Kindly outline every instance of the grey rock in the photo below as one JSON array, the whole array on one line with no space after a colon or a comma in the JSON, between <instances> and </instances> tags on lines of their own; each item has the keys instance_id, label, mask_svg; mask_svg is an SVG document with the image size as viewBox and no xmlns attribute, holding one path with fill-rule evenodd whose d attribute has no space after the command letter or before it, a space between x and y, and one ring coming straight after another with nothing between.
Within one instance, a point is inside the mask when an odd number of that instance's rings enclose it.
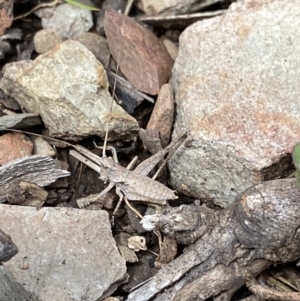
<instances>
[{"instance_id":1,"label":"grey rock","mask_svg":"<svg viewBox=\"0 0 300 301\"><path fill-rule=\"evenodd\" d=\"M126 275L125 261L119 254L112 236L107 211L95 211L64 208L43 208L38 211L34 208L17 206L0 205L0 228L9 233L19 249L19 253L4 265L12 272L16 280L28 291L38 296L41 301L56 300L94 300L109 295L116 287L118 283L123 281Z\"/></svg>"},{"instance_id":2,"label":"grey rock","mask_svg":"<svg viewBox=\"0 0 300 301\"><path fill-rule=\"evenodd\" d=\"M0 263L5 262L9 260L14 256L17 254L18 250L17 246L15 245L11 239L12 238L0 229Z\"/></svg>"},{"instance_id":3,"label":"grey rock","mask_svg":"<svg viewBox=\"0 0 300 301\"><path fill-rule=\"evenodd\" d=\"M44 29L37 32L34 37L34 44L36 52L40 54L44 53L50 50L56 45L64 40L63 34L59 32L51 29Z\"/></svg>"},{"instance_id":4,"label":"grey rock","mask_svg":"<svg viewBox=\"0 0 300 301\"><path fill-rule=\"evenodd\" d=\"M0 86L5 93L15 98L28 112L40 114L51 135L58 137L65 137L73 139L94 135L104 137L107 126L110 139L119 138L131 138L137 135L138 127L137 121L116 104L109 93L106 73L102 65L84 45L74 40L68 40L58 45L48 52L40 56L34 61L23 61L7 64L4 69L4 75L0 82Z\"/></svg>"},{"instance_id":5,"label":"grey rock","mask_svg":"<svg viewBox=\"0 0 300 301\"><path fill-rule=\"evenodd\" d=\"M200 1L196 0L139 0L138 6L145 12L147 16L165 15L176 15L188 13L201 10L211 5L228 1L229 0L204 0Z\"/></svg>"},{"instance_id":6,"label":"grey rock","mask_svg":"<svg viewBox=\"0 0 300 301\"><path fill-rule=\"evenodd\" d=\"M87 32L93 25L92 12L89 10L78 7L67 3L62 4L58 5L54 8L43 8L36 11L35 13L38 17L42 18L42 27L45 29L52 29L61 33L64 37L69 38L75 35L83 32Z\"/></svg>"},{"instance_id":7,"label":"grey rock","mask_svg":"<svg viewBox=\"0 0 300 301\"><path fill-rule=\"evenodd\" d=\"M18 113L20 114L15 114L5 115L0 117L0 130L4 130L10 128L27 128L31 126L40 125L41 123L41 119L38 114L30 113Z\"/></svg>"},{"instance_id":8,"label":"grey rock","mask_svg":"<svg viewBox=\"0 0 300 301\"><path fill-rule=\"evenodd\" d=\"M0 300L3 301L40 301L35 295L26 291L22 285L16 281L12 274L4 266L0 266Z\"/></svg>"},{"instance_id":9,"label":"grey rock","mask_svg":"<svg viewBox=\"0 0 300 301\"><path fill-rule=\"evenodd\" d=\"M32 136L29 136L33 144L33 153L36 155L47 155L53 157L57 154L56 153L52 146L42 137L35 136L31 135Z\"/></svg>"},{"instance_id":10,"label":"grey rock","mask_svg":"<svg viewBox=\"0 0 300 301\"><path fill-rule=\"evenodd\" d=\"M172 186L176 189L199 198L213 199L216 204L224 207L233 202L236 195L252 185L281 175L290 163L290 153L294 144L300 140L300 129L299 125L300 105L298 101L300 94L298 79L300 59L300 33L297 29L300 25L300 3L295 0L269 1L248 0L235 3L225 15L196 23L188 28L180 37L179 55L175 63L171 82L176 95L177 110L174 137L186 130L189 135L189 141L175 153L169 164Z\"/></svg>"},{"instance_id":11,"label":"grey rock","mask_svg":"<svg viewBox=\"0 0 300 301\"><path fill-rule=\"evenodd\" d=\"M107 66L109 62L110 58L110 54L109 47L107 40L103 37L97 34L88 32L84 32L73 37L71 38L80 42L92 52L101 63L105 66Z\"/></svg>"}]
</instances>

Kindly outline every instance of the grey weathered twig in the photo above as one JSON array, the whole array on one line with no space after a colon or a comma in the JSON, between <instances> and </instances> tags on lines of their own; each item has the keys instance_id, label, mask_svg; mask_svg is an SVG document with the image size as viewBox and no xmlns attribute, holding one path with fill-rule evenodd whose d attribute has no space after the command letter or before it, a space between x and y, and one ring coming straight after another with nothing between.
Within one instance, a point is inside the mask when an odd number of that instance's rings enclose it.
<instances>
[{"instance_id":1,"label":"grey weathered twig","mask_svg":"<svg viewBox=\"0 0 300 301\"><path fill-rule=\"evenodd\" d=\"M239 195L234 203L228 208L218 212L212 213L205 207L200 207L198 211L199 218L195 224L195 210L186 211L186 216L191 215L186 221L193 227L189 228L179 217L182 222L177 224L177 231L181 231L181 236L185 231L190 234L198 232L200 236L196 242L188 247L183 254L158 272L150 281L129 295L128 300L132 301L161 300L175 301L194 300L204 300L211 297L215 299L230 300L230 296L246 282L257 275L267 267L274 263L293 261L300 257L300 192L295 179L285 179L265 182L247 189L243 194ZM171 233L170 229L175 226L168 225L166 217L156 216L156 227L163 232ZM165 223L163 229L159 226L164 224L158 220L164 218ZM172 209L168 214L172 217Z\"/></svg>"}]
</instances>

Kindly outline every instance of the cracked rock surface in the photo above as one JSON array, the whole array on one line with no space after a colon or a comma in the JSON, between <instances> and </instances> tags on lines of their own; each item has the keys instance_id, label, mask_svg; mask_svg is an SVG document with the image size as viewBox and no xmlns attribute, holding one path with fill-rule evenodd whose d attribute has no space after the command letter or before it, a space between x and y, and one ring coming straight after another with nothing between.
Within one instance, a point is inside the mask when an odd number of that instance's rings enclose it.
<instances>
[{"instance_id":1,"label":"cracked rock surface","mask_svg":"<svg viewBox=\"0 0 300 301\"><path fill-rule=\"evenodd\" d=\"M56 300L96 300L102 296L106 296L112 293L116 288L126 277L126 270L125 261L119 253L112 235L107 212L103 211L94 211L65 208L43 208L39 210L31 207L0 205L0 229L9 233L20 252L6 263L5 267L12 273L17 282L22 283L26 290L35 294L41 301Z\"/></svg>"},{"instance_id":2,"label":"cracked rock surface","mask_svg":"<svg viewBox=\"0 0 300 301\"><path fill-rule=\"evenodd\" d=\"M129 138L137 135L138 127L137 121L116 104L110 95L106 73L102 65L90 51L81 43L73 40L69 40L57 45L53 49L34 60L27 60L6 64L0 86L5 92L17 100L19 104L29 112L39 114L52 135L58 137L82 138L94 135L104 137L107 125L110 133L110 139L121 138Z\"/></svg>"},{"instance_id":3,"label":"cracked rock surface","mask_svg":"<svg viewBox=\"0 0 300 301\"><path fill-rule=\"evenodd\" d=\"M224 208L234 201L235 196L254 184L280 176L290 165L290 153L294 144L300 140L299 122L300 108L299 104L300 88L298 81L300 58L300 35L297 29L300 25L300 2L287 0L279 1L248 1L233 3L227 13L222 16L198 22L187 28L180 37L179 54L174 66L171 82L176 96L177 110L175 124L175 137L186 130L190 137L188 143L181 147L171 159L169 165L172 186L177 190L202 199L211 200Z\"/></svg>"}]
</instances>

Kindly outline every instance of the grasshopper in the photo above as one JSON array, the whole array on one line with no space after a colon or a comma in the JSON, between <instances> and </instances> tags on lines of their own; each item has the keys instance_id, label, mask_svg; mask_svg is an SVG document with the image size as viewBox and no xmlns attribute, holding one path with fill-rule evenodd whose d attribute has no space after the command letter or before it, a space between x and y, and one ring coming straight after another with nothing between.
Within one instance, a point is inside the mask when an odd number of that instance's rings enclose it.
<instances>
[{"instance_id":1,"label":"grasshopper","mask_svg":"<svg viewBox=\"0 0 300 301\"><path fill-rule=\"evenodd\" d=\"M106 144L108 132L106 134L103 150L102 157L99 157L83 147L78 145L75 146L76 151L71 149L70 154L86 164L86 157L90 159L93 163L88 165L100 173L100 179L105 182L109 182L109 184L96 198L91 201L81 202L77 202L78 207L82 208L99 199L103 195L111 190L115 185L116 189L116 193L119 197L119 202L113 214L113 216L118 209L123 198L128 206L140 217L142 216L139 213L131 207L128 201L140 201L155 205L163 206L167 204L167 200L173 200L178 198L173 191L154 179L157 175L157 174L152 178L146 177L149 173L162 158L172 149L176 148L185 137L184 134L170 144L164 149L141 163L132 171L130 170L137 159L137 156L132 160L126 168L118 164L118 160L116 152L113 147L108 147L112 152L112 157L106 155ZM85 157L82 156L80 154L84 155Z\"/></svg>"},{"instance_id":2,"label":"grasshopper","mask_svg":"<svg viewBox=\"0 0 300 301\"><path fill-rule=\"evenodd\" d=\"M79 154L82 154L94 162L89 162L90 167L94 168L96 171L100 171L100 179L105 183L109 183L107 187L94 199L91 201L78 201L77 204L80 209L98 200L103 195L108 192L114 187L116 187L116 193L119 197L119 202L114 211L113 216L118 209L123 199L126 203L141 219L143 217L129 204L128 200L145 202L150 204L163 206L167 204L167 200L173 200L178 198L173 191L155 180L155 178L160 170L156 174L152 179L147 176L149 173L162 158L172 149L179 146L180 142L184 139L185 135L181 136L170 144L167 147L140 164L132 171L130 171L137 158L133 159L126 168L119 165L116 152L111 146L112 157L108 157L106 154L106 147L108 135L108 131L106 131L102 155L102 157L97 156L80 146L76 146L75 148L79 153L73 150L69 153L73 156L85 163L87 163L86 159ZM134 0L128 0L124 11L124 15L128 15ZM119 65L119 61L121 54L121 48L118 53L116 74L118 73ZM122 34L122 39L123 39L125 24L125 18L123 19ZM115 98L116 78L113 89L112 97Z\"/></svg>"}]
</instances>

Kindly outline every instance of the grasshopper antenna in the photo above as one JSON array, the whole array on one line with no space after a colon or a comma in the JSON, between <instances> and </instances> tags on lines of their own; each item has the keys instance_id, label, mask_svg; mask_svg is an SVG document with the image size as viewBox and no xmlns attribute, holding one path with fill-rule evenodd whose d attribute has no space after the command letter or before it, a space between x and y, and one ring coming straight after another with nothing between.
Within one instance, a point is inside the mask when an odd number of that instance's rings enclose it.
<instances>
[{"instance_id":1,"label":"grasshopper antenna","mask_svg":"<svg viewBox=\"0 0 300 301\"><path fill-rule=\"evenodd\" d=\"M106 154L107 141L108 137L108 126L107 124L106 130L104 143L102 152L102 156L103 158L107 157Z\"/></svg>"}]
</instances>

